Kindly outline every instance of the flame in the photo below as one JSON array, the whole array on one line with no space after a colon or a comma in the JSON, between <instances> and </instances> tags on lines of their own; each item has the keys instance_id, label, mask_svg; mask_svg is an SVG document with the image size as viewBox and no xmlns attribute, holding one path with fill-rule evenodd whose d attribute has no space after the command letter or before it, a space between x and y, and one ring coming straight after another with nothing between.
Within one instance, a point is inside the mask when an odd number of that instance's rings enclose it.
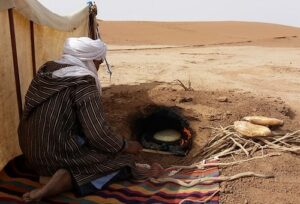
<instances>
[{"instance_id":1,"label":"flame","mask_svg":"<svg viewBox=\"0 0 300 204\"><path fill-rule=\"evenodd\" d=\"M187 135L187 139L190 139L192 136L190 130L188 130L188 129L184 127L183 132Z\"/></svg>"},{"instance_id":2,"label":"flame","mask_svg":"<svg viewBox=\"0 0 300 204\"><path fill-rule=\"evenodd\" d=\"M183 140L182 138L180 141L180 146L183 146L185 142L184 138Z\"/></svg>"}]
</instances>

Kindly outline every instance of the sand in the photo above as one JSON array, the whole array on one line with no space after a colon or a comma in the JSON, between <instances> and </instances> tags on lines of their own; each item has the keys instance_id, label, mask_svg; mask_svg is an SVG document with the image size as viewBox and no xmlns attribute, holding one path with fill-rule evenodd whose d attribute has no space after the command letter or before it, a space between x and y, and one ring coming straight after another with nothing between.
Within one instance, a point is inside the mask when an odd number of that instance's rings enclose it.
<instances>
[{"instance_id":1,"label":"sand","mask_svg":"<svg viewBox=\"0 0 300 204\"><path fill-rule=\"evenodd\" d=\"M100 21L102 37L108 44L109 50L107 57L112 66L113 74L111 81L105 71L104 65L100 71L102 86L104 87L103 98L106 113L116 132L127 138L136 138L131 128L134 120L154 107L161 105L172 107L180 111L190 122L191 126L196 133L193 148L187 157L159 156L147 153L140 155L137 159L147 162L159 161L165 166L176 164L190 164L201 159L194 157L210 136L210 130L204 127L211 126L229 125L247 115L260 115L276 117L285 121L283 129L292 131L300 128L300 109L299 105L300 97L300 29L286 26L268 24L235 22L171 23L136 22L106 22ZM221 169L222 175L232 175L236 173L247 171L253 171L261 173L271 173L275 174L275 179L267 179L248 178L222 184L221 203L297 203L300 199L298 191L300 184L300 156L289 154L283 154L282 156L269 159L258 160L234 167ZM187 86L189 81L194 91L186 91L174 81L180 79ZM228 99L222 102L219 97Z\"/></svg>"}]
</instances>

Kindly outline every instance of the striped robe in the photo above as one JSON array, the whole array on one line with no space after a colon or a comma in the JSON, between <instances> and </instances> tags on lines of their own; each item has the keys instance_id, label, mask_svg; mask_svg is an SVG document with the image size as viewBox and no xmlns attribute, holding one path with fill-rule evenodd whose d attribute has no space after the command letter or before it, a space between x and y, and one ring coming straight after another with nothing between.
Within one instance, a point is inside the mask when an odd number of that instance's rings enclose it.
<instances>
[{"instance_id":1,"label":"striped robe","mask_svg":"<svg viewBox=\"0 0 300 204\"><path fill-rule=\"evenodd\" d=\"M133 167L134 163L130 155L122 153L125 143L123 138L113 133L110 127L105 120L99 92L96 86L95 80L92 76L57 78L52 78L53 71L68 66L52 62L46 62L41 68L32 82L26 95L24 111L19 127L19 142L24 155L39 174L45 176L51 176L59 169L63 168L69 171L73 177L76 184L80 186L104 175L113 172L126 166Z\"/></svg>"}]
</instances>

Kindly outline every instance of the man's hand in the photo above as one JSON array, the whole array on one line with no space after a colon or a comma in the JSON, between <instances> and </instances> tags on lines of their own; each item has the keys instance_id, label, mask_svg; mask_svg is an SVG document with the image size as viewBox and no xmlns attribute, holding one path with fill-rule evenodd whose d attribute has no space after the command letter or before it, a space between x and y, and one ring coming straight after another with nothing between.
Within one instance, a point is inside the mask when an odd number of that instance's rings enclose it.
<instances>
[{"instance_id":1,"label":"man's hand","mask_svg":"<svg viewBox=\"0 0 300 204\"><path fill-rule=\"evenodd\" d=\"M140 153L141 152L143 148L140 143L139 143L135 141L128 141L127 143L127 147L128 148L124 149L124 152L132 154Z\"/></svg>"}]
</instances>

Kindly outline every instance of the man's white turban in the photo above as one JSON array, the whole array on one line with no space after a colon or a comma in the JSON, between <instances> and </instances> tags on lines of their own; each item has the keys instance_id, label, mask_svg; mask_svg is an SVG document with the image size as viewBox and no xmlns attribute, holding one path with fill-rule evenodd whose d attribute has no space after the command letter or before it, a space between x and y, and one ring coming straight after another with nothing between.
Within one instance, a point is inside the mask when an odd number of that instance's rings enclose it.
<instances>
[{"instance_id":1,"label":"man's white turban","mask_svg":"<svg viewBox=\"0 0 300 204\"><path fill-rule=\"evenodd\" d=\"M100 39L94 40L91 39L87 37L82 37L78 38L68 38L65 42L63 52L64 55L70 55L79 59L82 61L99 60L104 59L106 54L106 50L107 50L106 46Z\"/></svg>"},{"instance_id":2,"label":"man's white turban","mask_svg":"<svg viewBox=\"0 0 300 204\"><path fill-rule=\"evenodd\" d=\"M107 48L105 44L100 39L94 40L87 37L82 37L78 38L69 38L65 41L62 58L60 60L56 61L57 63L73 65L68 67L60 69L54 72L53 73L53 77L64 77L81 76L90 75L94 77L99 91L101 91L97 70L92 60L104 60L106 53Z\"/></svg>"}]
</instances>

